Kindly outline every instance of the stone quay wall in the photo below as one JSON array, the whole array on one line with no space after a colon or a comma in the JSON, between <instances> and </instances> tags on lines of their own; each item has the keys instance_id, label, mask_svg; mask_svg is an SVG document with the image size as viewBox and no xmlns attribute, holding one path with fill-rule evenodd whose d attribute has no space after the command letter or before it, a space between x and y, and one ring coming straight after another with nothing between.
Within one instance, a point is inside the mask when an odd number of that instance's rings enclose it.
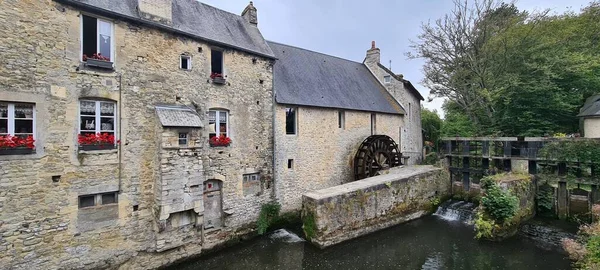
<instances>
[{"instance_id":1,"label":"stone quay wall","mask_svg":"<svg viewBox=\"0 0 600 270\"><path fill-rule=\"evenodd\" d=\"M447 171L433 166L406 166L391 169L388 174L381 175L342 185L303 194L303 206L302 215L304 232L311 242L319 247L323 248L382 229L418 218L432 212L434 200L450 195L450 183Z\"/></svg>"}]
</instances>

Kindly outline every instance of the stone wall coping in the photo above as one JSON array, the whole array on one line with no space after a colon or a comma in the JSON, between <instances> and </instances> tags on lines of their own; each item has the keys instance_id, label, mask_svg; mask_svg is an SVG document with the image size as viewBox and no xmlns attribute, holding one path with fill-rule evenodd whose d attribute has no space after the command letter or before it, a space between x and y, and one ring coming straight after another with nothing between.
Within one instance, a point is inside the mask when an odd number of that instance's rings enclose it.
<instances>
[{"instance_id":1,"label":"stone wall coping","mask_svg":"<svg viewBox=\"0 0 600 270\"><path fill-rule=\"evenodd\" d=\"M380 175L349 183L324 189L309 192L303 195L304 196L316 200L320 200L345 194L388 183L410 178L410 177L430 172L441 170L441 168L438 168L431 165L414 165L410 166L402 166L398 168L390 169L388 174Z\"/></svg>"}]
</instances>

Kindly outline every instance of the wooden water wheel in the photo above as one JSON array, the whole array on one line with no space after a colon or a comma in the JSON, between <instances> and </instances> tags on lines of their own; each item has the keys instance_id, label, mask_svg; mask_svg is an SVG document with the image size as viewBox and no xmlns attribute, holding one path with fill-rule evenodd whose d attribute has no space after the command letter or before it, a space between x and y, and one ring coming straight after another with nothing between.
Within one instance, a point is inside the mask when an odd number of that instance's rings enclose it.
<instances>
[{"instance_id":1,"label":"wooden water wheel","mask_svg":"<svg viewBox=\"0 0 600 270\"><path fill-rule=\"evenodd\" d=\"M372 135L363 141L356 154L354 160L354 170L355 180L358 180L378 175L383 170L402 165L401 160L401 154L396 143L395 143L393 139L385 135Z\"/></svg>"}]
</instances>

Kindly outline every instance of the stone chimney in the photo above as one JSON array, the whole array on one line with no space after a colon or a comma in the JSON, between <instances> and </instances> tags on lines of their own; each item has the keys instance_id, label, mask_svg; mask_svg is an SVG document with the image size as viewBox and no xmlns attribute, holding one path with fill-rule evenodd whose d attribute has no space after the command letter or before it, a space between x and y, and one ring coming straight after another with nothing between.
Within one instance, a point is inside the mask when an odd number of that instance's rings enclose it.
<instances>
[{"instance_id":1,"label":"stone chimney","mask_svg":"<svg viewBox=\"0 0 600 270\"><path fill-rule=\"evenodd\" d=\"M138 10L141 18L153 21L155 21L167 24L172 24L172 0L138 0Z\"/></svg>"},{"instance_id":2,"label":"stone chimney","mask_svg":"<svg viewBox=\"0 0 600 270\"><path fill-rule=\"evenodd\" d=\"M245 8L241 15L247 22L256 26L257 26L258 22L257 17L257 9L253 6L253 2L251 1L250 1L249 5Z\"/></svg>"},{"instance_id":3,"label":"stone chimney","mask_svg":"<svg viewBox=\"0 0 600 270\"><path fill-rule=\"evenodd\" d=\"M376 47L375 41L372 41L371 46L371 47L367 52L365 62L365 64L370 65L376 66L379 62L380 64L380 49Z\"/></svg>"}]
</instances>

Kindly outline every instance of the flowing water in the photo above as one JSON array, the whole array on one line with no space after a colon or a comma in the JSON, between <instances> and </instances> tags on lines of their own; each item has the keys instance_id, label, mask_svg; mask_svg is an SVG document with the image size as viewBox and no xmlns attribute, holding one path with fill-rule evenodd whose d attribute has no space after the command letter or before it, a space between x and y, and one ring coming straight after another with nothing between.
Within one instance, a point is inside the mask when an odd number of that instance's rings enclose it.
<instances>
[{"instance_id":1,"label":"flowing water","mask_svg":"<svg viewBox=\"0 0 600 270\"><path fill-rule=\"evenodd\" d=\"M447 202L442 205L436 214L403 224L321 250L312 246L297 235L287 230L278 230L269 235L252 240L231 248L168 268L181 270L200 269L204 270L211 269L251 270L258 269L440 269L508 269L515 270L524 269L528 270L541 269L571 269L570 264L565 255L551 249L543 249L533 241L517 236L501 242L491 242L474 240L473 226L467 224L472 217L471 211L474 206L467 203Z\"/></svg>"}]
</instances>

